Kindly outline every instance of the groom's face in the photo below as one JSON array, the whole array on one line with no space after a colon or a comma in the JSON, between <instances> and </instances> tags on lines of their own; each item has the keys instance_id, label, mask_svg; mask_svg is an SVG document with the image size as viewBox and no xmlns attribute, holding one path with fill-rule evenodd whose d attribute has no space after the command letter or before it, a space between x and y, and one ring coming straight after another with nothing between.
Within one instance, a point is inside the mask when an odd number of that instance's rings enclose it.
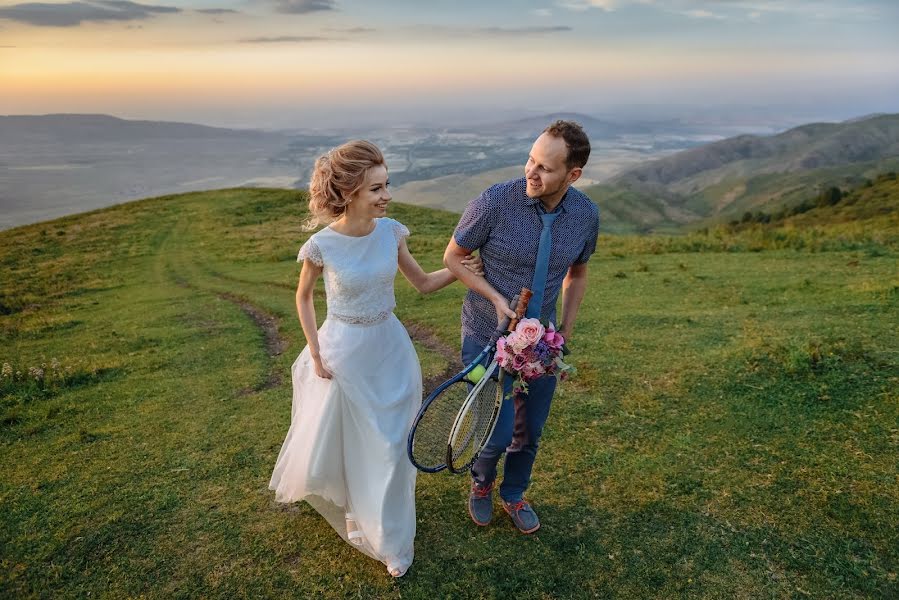
<instances>
[{"instance_id":1,"label":"groom's face","mask_svg":"<svg viewBox=\"0 0 899 600\"><path fill-rule=\"evenodd\" d=\"M526 192L529 197L547 200L556 200L563 196L569 185L580 175L580 169L569 169L566 164L568 150L563 138L544 133L537 138L533 145L525 169L525 174L527 182Z\"/></svg>"}]
</instances>

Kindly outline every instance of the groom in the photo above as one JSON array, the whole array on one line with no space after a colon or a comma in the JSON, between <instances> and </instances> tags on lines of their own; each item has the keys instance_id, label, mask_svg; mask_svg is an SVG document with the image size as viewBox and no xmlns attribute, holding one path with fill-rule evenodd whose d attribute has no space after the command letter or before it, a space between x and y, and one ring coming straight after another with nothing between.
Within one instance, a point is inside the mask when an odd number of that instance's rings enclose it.
<instances>
[{"instance_id":1,"label":"groom","mask_svg":"<svg viewBox=\"0 0 899 600\"><path fill-rule=\"evenodd\" d=\"M514 317L508 301L525 286L535 292L526 315L557 323L556 304L561 289L563 300L560 333L569 341L587 283L587 262L595 249L599 221L598 210L586 195L570 186L579 178L590 154L590 143L580 124L559 120L548 126L533 144L524 171L524 177L492 186L469 203L445 251L444 262L453 274L469 288L462 310L462 362L467 365L487 343L501 316ZM531 472L556 385L556 378L550 375L530 383L528 394L518 399L527 409L523 413L523 444L509 448L513 436L514 402L509 396L504 400L495 430L471 469L472 481L468 505L471 518L481 527L490 524L493 508L492 496L500 457L506 453L503 481L499 488L502 505L520 531L531 534L541 526L536 513L523 496L530 480ZM486 276L478 277L466 269L460 261L474 250L479 250Z\"/></svg>"}]
</instances>

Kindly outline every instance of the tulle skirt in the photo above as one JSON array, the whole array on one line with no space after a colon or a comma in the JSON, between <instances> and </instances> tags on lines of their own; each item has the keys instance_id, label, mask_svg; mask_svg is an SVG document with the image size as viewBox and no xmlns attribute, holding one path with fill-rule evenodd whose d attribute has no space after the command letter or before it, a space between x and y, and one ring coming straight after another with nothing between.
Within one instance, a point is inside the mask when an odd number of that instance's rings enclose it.
<instances>
[{"instance_id":1,"label":"tulle skirt","mask_svg":"<svg viewBox=\"0 0 899 600\"><path fill-rule=\"evenodd\" d=\"M392 313L386 320L370 325L349 324L327 318L318 332L323 364L334 374L331 380L319 378L315 373L308 347L303 350L292 367L293 393L291 425L278 457L269 486L279 502L306 501L322 515L343 539L364 553L394 569L405 571L413 561L416 524L414 495L416 472L406 455L407 434L421 403L422 389L420 365L407 331Z\"/></svg>"}]
</instances>

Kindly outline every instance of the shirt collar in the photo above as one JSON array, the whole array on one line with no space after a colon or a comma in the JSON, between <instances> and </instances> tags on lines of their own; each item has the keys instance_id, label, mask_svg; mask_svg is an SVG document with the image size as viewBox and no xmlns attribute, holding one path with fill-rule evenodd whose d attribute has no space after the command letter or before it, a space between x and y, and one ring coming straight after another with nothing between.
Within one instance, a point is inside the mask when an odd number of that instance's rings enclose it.
<instances>
[{"instance_id":1,"label":"shirt collar","mask_svg":"<svg viewBox=\"0 0 899 600\"><path fill-rule=\"evenodd\" d=\"M531 198L525 194L525 203L530 206L536 206L537 209L541 214L545 212L545 209L540 202L539 198ZM565 194L553 212L566 213L565 201L571 192L571 187L570 184L568 189L567 189Z\"/></svg>"}]
</instances>

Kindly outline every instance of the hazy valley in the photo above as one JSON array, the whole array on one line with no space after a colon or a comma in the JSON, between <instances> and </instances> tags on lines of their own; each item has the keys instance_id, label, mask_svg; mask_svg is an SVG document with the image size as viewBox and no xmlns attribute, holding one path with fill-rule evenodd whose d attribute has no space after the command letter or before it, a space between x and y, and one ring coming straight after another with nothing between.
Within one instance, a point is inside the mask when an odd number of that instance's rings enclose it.
<instances>
[{"instance_id":1,"label":"hazy valley","mask_svg":"<svg viewBox=\"0 0 899 600\"><path fill-rule=\"evenodd\" d=\"M595 151L580 183L581 187L603 182L625 169L730 135L733 126L676 119L609 121L578 114L547 115L467 127L394 127L368 130L276 131L235 130L180 123L124 120L102 115L0 116L0 228L7 228L150 196L232 187L305 187L316 155L352 137L366 137L385 149L397 201L458 211L488 184L518 175L536 132L557 116L580 120L590 135ZM745 126L748 130L770 132L770 126L763 123Z\"/></svg>"}]
</instances>

